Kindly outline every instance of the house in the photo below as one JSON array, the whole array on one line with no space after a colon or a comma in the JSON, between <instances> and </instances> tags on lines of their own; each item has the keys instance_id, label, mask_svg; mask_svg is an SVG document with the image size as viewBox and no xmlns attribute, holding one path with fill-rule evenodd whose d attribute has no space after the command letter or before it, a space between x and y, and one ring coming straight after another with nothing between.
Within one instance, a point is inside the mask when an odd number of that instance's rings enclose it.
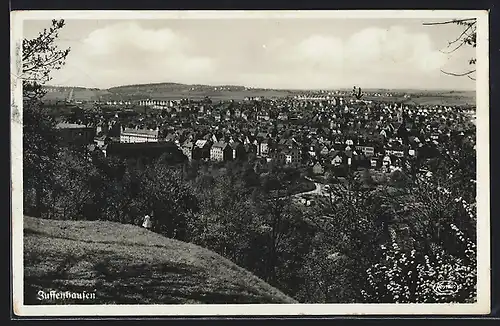
<instances>
[{"instance_id":1,"label":"house","mask_svg":"<svg viewBox=\"0 0 500 326\"><path fill-rule=\"evenodd\" d=\"M258 150L258 155L264 157L268 156L270 147L270 144L268 140L266 138L259 143Z\"/></svg>"},{"instance_id":2,"label":"house","mask_svg":"<svg viewBox=\"0 0 500 326\"><path fill-rule=\"evenodd\" d=\"M404 147L401 145L392 145L394 146L386 147L385 150L386 155L393 155L397 157L403 157L404 155Z\"/></svg>"},{"instance_id":3,"label":"house","mask_svg":"<svg viewBox=\"0 0 500 326\"><path fill-rule=\"evenodd\" d=\"M268 112L260 112L259 114L258 112L257 119L259 121L268 121L270 120L270 116Z\"/></svg>"},{"instance_id":4,"label":"house","mask_svg":"<svg viewBox=\"0 0 500 326\"><path fill-rule=\"evenodd\" d=\"M321 163L317 162L312 168L314 174L316 175L320 175L324 174L325 171L323 165L322 167Z\"/></svg>"},{"instance_id":5,"label":"house","mask_svg":"<svg viewBox=\"0 0 500 326\"><path fill-rule=\"evenodd\" d=\"M277 150L273 150L270 154L270 158L274 161L279 164L285 164L286 162L286 157L285 153L281 150L279 149L275 149Z\"/></svg>"},{"instance_id":6,"label":"house","mask_svg":"<svg viewBox=\"0 0 500 326\"><path fill-rule=\"evenodd\" d=\"M159 130L157 127L155 130L148 129L130 128L124 128L120 135L120 143L141 143L158 142Z\"/></svg>"},{"instance_id":7,"label":"house","mask_svg":"<svg viewBox=\"0 0 500 326\"><path fill-rule=\"evenodd\" d=\"M300 163L301 159L301 154L299 149L294 147L293 148L289 148L284 150L283 152L285 161L285 164L295 164Z\"/></svg>"},{"instance_id":8,"label":"house","mask_svg":"<svg viewBox=\"0 0 500 326\"><path fill-rule=\"evenodd\" d=\"M193 159L193 155L194 145L191 141L188 140L181 146L181 150L186 157L188 157L189 162L190 161Z\"/></svg>"},{"instance_id":9,"label":"house","mask_svg":"<svg viewBox=\"0 0 500 326\"><path fill-rule=\"evenodd\" d=\"M356 153L351 150L345 150L344 153L347 159L347 165L350 166L352 165L354 157L355 159L356 157Z\"/></svg>"},{"instance_id":10,"label":"house","mask_svg":"<svg viewBox=\"0 0 500 326\"><path fill-rule=\"evenodd\" d=\"M324 156L328 154L329 152L329 150L327 146L323 146L320 152L320 154Z\"/></svg>"},{"instance_id":11,"label":"house","mask_svg":"<svg viewBox=\"0 0 500 326\"><path fill-rule=\"evenodd\" d=\"M104 122L97 124L96 133L98 135L107 135L107 134L109 131L109 127L108 123Z\"/></svg>"},{"instance_id":12,"label":"house","mask_svg":"<svg viewBox=\"0 0 500 326\"><path fill-rule=\"evenodd\" d=\"M253 154L257 155L258 147L258 146L252 143L248 143L250 144L245 144L244 147L247 154Z\"/></svg>"},{"instance_id":13,"label":"house","mask_svg":"<svg viewBox=\"0 0 500 326\"><path fill-rule=\"evenodd\" d=\"M290 149L295 146L296 146L296 143L291 139L280 139L277 145L282 148L285 149Z\"/></svg>"},{"instance_id":14,"label":"house","mask_svg":"<svg viewBox=\"0 0 500 326\"><path fill-rule=\"evenodd\" d=\"M374 156L375 151L373 146L368 146L359 145L355 146L355 149L362 153L366 156L369 157Z\"/></svg>"},{"instance_id":15,"label":"house","mask_svg":"<svg viewBox=\"0 0 500 326\"><path fill-rule=\"evenodd\" d=\"M88 127L84 125L68 123L58 123L56 126L56 130L58 131L61 140L63 144L81 144L86 145L92 143L96 133L96 129L92 127Z\"/></svg>"},{"instance_id":16,"label":"house","mask_svg":"<svg viewBox=\"0 0 500 326\"><path fill-rule=\"evenodd\" d=\"M178 140L178 136L177 135L173 133L170 133L165 136L165 141L170 142L176 142L174 141Z\"/></svg>"},{"instance_id":17,"label":"house","mask_svg":"<svg viewBox=\"0 0 500 326\"><path fill-rule=\"evenodd\" d=\"M331 162L332 165L336 167L340 166L343 162L343 158L341 154L340 153L336 153Z\"/></svg>"},{"instance_id":18,"label":"house","mask_svg":"<svg viewBox=\"0 0 500 326\"><path fill-rule=\"evenodd\" d=\"M305 205L308 206L314 206L315 204L315 200L313 199L307 199Z\"/></svg>"},{"instance_id":19,"label":"house","mask_svg":"<svg viewBox=\"0 0 500 326\"><path fill-rule=\"evenodd\" d=\"M229 161L233 159L233 150L232 148L228 143L224 142L216 142L211 146L210 153L210 159L213 161L218 161L220 162L225 161Z\"/></svg>"},{"instance_id":20,"label":"house","mask_svg":"<svg viewBox=\"0 0 500 326\"><path fill-rule=\"evenodd\" d=\"M103 153L100 149L100 147L96 144L88 144L87 147L86 157L89 161L93 161L91 160L98 155L103 155Z\"/></svg>"},{"instance_id":21,"label":"house","mask_svg":"<svg viewBox=\"0 0 500 326\"><path fill-rule=\"evenodd\" d=\"M212 145L212 142L202 139L200 139L195 142L195 146L193 150L193 159L206 159L210 158L210 149Z\"/></svg>"},{"instance_id":22,"label":"house","mask_svg":"<svg viewBox=\"0 0 500 326\"><path fill-rule=\"evenodd\" d=\"M243 140L244 145L251 144L257 145L258 143L255 137L251 135L247 135L244 140L244 142Z\"/></svg>"},{"instance_id":23,"label":"house","mask_svg":"<svg viewBox=\"0 0 500 326\"><path fill-rule=\"evenodd\" d=\"M385 155L382 161L382 165L383 167L387 167L391 165L392 164L392 160L391 160L390 156L386 155L386 157Z\"/></svg>"},{"instance_id":24,"label":"house","mask_svg":"<svg viewBox=\"0 0 500 326\"><path fill-rule=\"evenodd\" d=\"M102 136L100 137L96 137L94 140L98 147L101 148L107 144L111 142L111 138L110 137Z\"/></svg>"},{"instance_id":25,"label":"house","mask_svg":"<svg viewBox=\"0 0 500 326\"><path fill-rule=\"evenodd\" d=\"M280 112L282 113L279 113L278 117L278 121L279 120L285 121L288 120L288 114L284 112Z\"/></svg>"},{"instance_id":26,"label":"house","mask_svg":"<svg viewBox=\"0 0 500 326\"><path fill-rule=\"evenodd\" d=\"M232 154L232 159L238 160L242 160L246 158L246 152L245 148L241 142L231 142L230 145L233 151Z\"/></svg>"},{"instance_id":27,"label":"house","mask_svg":"<svg viewBox=\"0 0 500 326\"><path fill-rule=\"evenodd\" d=\"M269 134L264 132L261 132L257 133L256 137L258 140L262 140L269 137Z\"/></svg>"},{"instance_id":28,"label":"house","mask_svg":"<svg viewBox=\"0 0 500 326\"><path fill-rule=\"evenodd\" d=\"M112 137L119 137L121 134L122 129L121 127L121 123L117 121L112 121L109 125L109 129L107 132L107 136Z\"/></svg>"}]
</instances>

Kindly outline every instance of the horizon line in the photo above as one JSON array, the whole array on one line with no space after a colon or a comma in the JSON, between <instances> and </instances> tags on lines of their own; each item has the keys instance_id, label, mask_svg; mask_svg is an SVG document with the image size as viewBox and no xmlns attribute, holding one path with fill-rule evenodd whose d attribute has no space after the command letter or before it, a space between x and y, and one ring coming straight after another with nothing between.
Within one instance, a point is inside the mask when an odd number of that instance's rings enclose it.
<instances>
[{"instance_id":1,"label":"horizon line","mask_svg":"<svg viewBox=\"0 0 500 326\"><path fill-rule=\"evenodd\" d=\"M249 86L238 84L227 84L193 83L172 82L153 82L147 83L127 84L112 86L106 88L85 86L65 85L51 85L47 84L41 86L46 87L75 88L93 89L102 90L108 90L112 88L135 86L155 85L164 84L174 84L188 86L198 86L221 87L243 87L249 89L275 90L286 91L323 91L346 90L352 89L352 87L345 86L339 87L311 88L289 88L273 87L253 86ZM476 93L478 89L460 88L414 88L410 87L394 88L381 87L379 88L371 87L361 88L363 90L376 90L399 91L409 90L414 91L453 91L472 92ZM352 86L361 87L358 85L354 85Z\"/></svg>"}]
</instances>

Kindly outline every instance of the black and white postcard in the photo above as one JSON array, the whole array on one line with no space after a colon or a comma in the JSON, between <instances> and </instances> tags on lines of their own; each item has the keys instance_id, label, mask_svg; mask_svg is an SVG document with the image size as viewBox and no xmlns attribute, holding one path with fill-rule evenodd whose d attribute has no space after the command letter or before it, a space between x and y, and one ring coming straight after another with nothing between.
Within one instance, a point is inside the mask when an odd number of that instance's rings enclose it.
<instances>
[{"instance_id":1,"label":"black and white postcard","mask_svg":"<svg viewBox=\"0 0 500 326\"><path fill-rule=\"evenodd\" d=\"M436 10L364 11L25 11L11 12L11 112L13 288L14 313L20 316L74 316L277 315L486 314L490 312L489 82L488 12Z\"/></svg>"}]
</instances>

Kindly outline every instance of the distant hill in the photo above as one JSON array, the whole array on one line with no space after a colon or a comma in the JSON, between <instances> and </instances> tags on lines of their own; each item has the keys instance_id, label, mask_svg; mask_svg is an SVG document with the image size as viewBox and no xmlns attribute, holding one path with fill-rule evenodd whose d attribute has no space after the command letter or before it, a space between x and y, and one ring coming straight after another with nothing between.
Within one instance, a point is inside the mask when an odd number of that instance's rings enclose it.
<instances>
[{"instance_id":1,"label":"distant hill","mask_svg":"<svg viewBox=\"0 0 500 326\"><path fill-rule=\"evenodd\" d=\"M25 304L43 304L35 298L40 290L47 292L51 290L78 292L96 292L96 300L88 303L99 304L176 304L190 303L194 304L217 303L295 303L295 301L244 269L213 252L195 245L167 238L137 226L101 221L63 221L42 219L24 216L24 282ZM83 303L76 301L66 303Z\"/></svg>"},{"instance_id":2,"label":"distant hill","mask_svg":"<svg viewBox=\"0 0 500 326\"><path fill-rule=\"evenodd\" d=\"M157 83L155 84L150 84L130 85L114 87L107 89L96 89L74 88L72 97L76 101L129 101L146 99L167 100L176 100L184 98L201 99L207 96L216 101L232 99L237 100L242 100L246 97L284 97L293 93L292 91L282 90L261 89L247 88L243 86L223 85L219 86L201 85L190 85L175 83ZM54 86L47 86L48 93L45 98L48 101L63 101L69 98L71 88Z\"/></svg>"},{"instance_id":3,"label":"distant hill","mask_svg":"<svg viewBox=\"0 0 500 326\"><path fill-rule=\"evenodd\" d=\"M242 86L223 85L219 86L201 85L196 84L192 85L183 84L177 83L153 83L151 84L145 84L129 85L121 86L110 88L107 90L113 93L125 93L133 91L163 91L167 92L184 91L213 91L219 89L219 90L234 91L243 91L247 89Z\"/></svg>"}]
</instances>

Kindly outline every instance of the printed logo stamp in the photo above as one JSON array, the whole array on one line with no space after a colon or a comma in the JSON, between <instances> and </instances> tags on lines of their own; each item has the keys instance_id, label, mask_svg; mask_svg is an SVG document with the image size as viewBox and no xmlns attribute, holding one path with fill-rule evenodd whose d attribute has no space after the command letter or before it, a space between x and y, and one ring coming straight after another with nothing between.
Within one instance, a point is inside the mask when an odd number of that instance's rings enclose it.
<instances>
[{"instance_id":1,"label":"printed logo stamp","mask_svg":"<svg viewBox=\"0 0 500 326\"><path fill-rule=\"evenodd\" d=\"M452 295L456 293L457 293L459 288L457 283L453 281L439 281L434 284L433 287L434 292L438 295L444 295L442 296L448 295Z\"/></svg>"}]
</instances>

